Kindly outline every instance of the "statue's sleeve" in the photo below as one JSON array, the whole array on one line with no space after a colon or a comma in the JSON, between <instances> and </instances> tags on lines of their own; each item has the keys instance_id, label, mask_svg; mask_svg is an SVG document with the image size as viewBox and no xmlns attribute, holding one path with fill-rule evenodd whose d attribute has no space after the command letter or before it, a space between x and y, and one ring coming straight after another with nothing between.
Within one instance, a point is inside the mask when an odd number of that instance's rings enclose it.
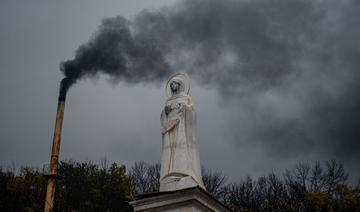
<instances>
[{"instance_id":1,"label":"statue's sleeve","mask_svg":"<svg viewBox=\"0 0 360 212\"><path fill-rule=\"evenodd\" d=\"M170 130L175 126L179 123L178 122L177 120L172 120L168 121L166 115L165 109L164 109L161 114L160 121L161 119L161 133L164 134Z\"/></svg>"},{"instance_id":2,"label":"statue's sleeve","mask_svg":"<svg viewBox=\"0 0 360 212\"><path fill-rule=\"evenodd\" d=\"M166 109L162 110L160 118L161 126L163 129L165 127L166 123L166 117L165 110Z\"/></svg>"},{"instance_id":3,"label":"statue's sleeve","mask_svg":"<svg viewBox=\"0 0 360 212\"><path fill-rule=\"evenodd\" d=\"M191 104L191 106L186 106L185 115L186 126L187 140L191 143L193 144L196 140L196 135L197 131L196 126L196 113L194 108Z\"/></svg>"}]
</instances>

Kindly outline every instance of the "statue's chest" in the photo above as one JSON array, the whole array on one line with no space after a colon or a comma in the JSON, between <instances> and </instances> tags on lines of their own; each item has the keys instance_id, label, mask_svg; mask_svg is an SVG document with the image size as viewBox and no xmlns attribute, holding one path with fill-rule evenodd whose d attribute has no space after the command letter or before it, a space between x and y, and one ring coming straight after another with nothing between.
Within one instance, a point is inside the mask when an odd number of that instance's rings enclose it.
<instances>
[{"instance_id":1,"label":"statue's chest","mask_svg":"<svg viewBox=\"0 0 360 212\"><path fill-rule=\"evenodd\" d=\"M166 113L168 118L170 119L177 118L181 116L182 116L184 109L184 104L177 102L173 102L171 103L166 105L165 110Z\"/></svg>"}]
</instances>

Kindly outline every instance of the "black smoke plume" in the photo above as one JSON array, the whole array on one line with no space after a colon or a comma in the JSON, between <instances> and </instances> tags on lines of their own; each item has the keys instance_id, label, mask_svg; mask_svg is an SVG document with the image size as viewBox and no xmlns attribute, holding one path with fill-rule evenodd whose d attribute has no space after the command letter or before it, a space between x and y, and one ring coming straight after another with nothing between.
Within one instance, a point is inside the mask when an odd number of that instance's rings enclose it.
<instances>
[{"instance_id":1,"label":"black smoke plume","mask_svg":"<svg viewBox=\"0 0 360 212\"><path fill-rule=\"evenodd\" d=\"M354 161L360 161L360 94L359 90L360 74L360 1L352 0L345 1L297 0L220 0L186 0L156 11L143 11L131 20L119 17L105 19L87 43L79 47L74 59L63 62L61 68L66 80L63 87L64 92L79 79L95 76L100 73L108 74L114 82L123 81L132 83L160 81L174 71L185 70L200 84L205 84L217 88L220 94L228 103L226 110L233 112L232 122L227 129L232 135L234 143L240 144L257 142L263 144L269 152L281 156L314 153L348 158Z\"/></svg>"},{"instance_id":2,"label":"black smoke plume","mask_svg":"<svg viewBox=\"0 0 360 212\"><path fill-rule=\"evenodd\" d=\"M143 39L131 33L129 25L129 21L122 17L104 19L98 31L90 38L89 42L79 47L76 52L74 59L66 61L61 64L61 70L65 76L66 83L63 83L63 87L62 91L66 92L69 87L81 78L95 76L101 72L110 76L115 80L123 79L128 82L133 83L143 82L156 80L164 76L166 72L170 69L168 65L164 60L164 53L150 40Z\"/></svg>"}]
</instances>

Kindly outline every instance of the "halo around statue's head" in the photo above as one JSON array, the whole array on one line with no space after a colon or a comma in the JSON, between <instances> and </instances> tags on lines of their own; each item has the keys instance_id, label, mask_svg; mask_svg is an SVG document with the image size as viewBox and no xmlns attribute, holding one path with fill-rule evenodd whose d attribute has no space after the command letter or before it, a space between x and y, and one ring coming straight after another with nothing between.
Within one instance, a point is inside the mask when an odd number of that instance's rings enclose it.
<instances>
[{"instance_id":1,"label":"halo around statue's head","mask_svg":"<svg viewBox=\"0 0 360 212\"><path fill-rule=\"evenodd\" d=\"M178 73L173 75L169 78L169 79L166 84L165 90L167 98L170 98L172 96L172 92L170 86L173 81L175 81L179 83L183 86L184 86L184 90L183 90L186 95L189 93L191 81L190 82L190 77L185 73Z\"/></svg>"}]
</instances>

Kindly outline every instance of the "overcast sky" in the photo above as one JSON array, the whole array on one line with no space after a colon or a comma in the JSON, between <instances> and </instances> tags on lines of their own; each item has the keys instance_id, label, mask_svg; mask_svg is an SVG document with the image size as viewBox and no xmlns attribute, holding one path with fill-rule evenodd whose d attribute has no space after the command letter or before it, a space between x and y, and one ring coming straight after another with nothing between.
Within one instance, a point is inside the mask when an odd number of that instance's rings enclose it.
<instances>
[{"instance_id":1,"label":"overcast sky","mask_svg":"<svg viewBox=\"0 0 360 212\"><path fill-rule=\"evenodd\" d=\"M272 171L281 172L299 162L311 162L339 159L353 176L359 176L358 164L360 160L359 135L360 126L358 117L360 108L359 85L359 29L353 28L360 24L355 13L360 7L355 1L318 3L314 4L282 1L256 1L252 4L247 1L224 1L218 5L198 0L193 4L174 0L70 1L2 1L0 5L0 102L0 166L7 168L10 164L40 166L49 162L57 101L59 80L63 77L59 69L59 62L74 58L75 51L81 44L86 43L99 26L104 18L122 16L131 21L131 26L140 35L148 35L163 39L165 44L176 49L166 55L172 69L186 69L193 79L191 92L198 116L198 134L201 162L205 167L221 171L232 180L240 179L248 175L256 177ZM66 105L60 159L89 160L97 163L103 158L130 166L136 161L142 160L153 163L161 160L160 114L165 102L164 81L132 83L121 81L117 84L109 83L109 76L100 74L95 77L79 80L69 91ZM174 34L179 34L183 40L181 49L175 45L172 37L161 37L158 32L149 32L138 28L158 23L149 17L167 17ZM207 23L214 17L215 21Z\"/></svg>"}]
</instances>

